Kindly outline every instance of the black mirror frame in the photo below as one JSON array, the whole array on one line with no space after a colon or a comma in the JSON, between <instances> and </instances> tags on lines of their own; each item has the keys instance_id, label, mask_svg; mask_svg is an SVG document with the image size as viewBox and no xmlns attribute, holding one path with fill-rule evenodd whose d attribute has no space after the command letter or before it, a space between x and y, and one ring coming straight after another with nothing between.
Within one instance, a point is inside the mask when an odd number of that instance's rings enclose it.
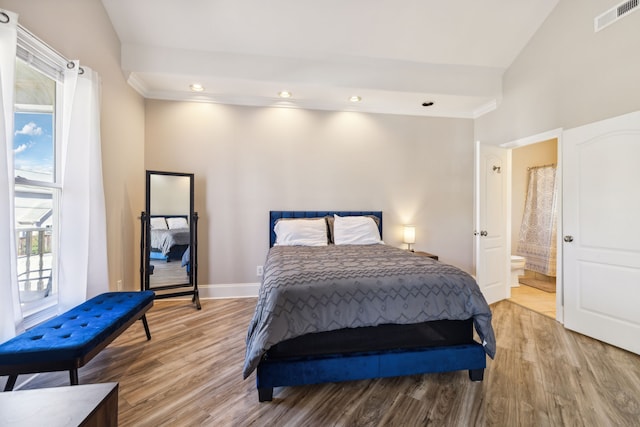
<instances>
[{"instance_id":1,"label":"black mirror frame","mask_svg":"<svg viewBox=\"0 0 640 427\"><path fill-rule=\"evenodd\" d=\"M146 194L145 211L141 212L141 245L140 268L140 278L141 290L150 290L157 291L155 298L158 299L191 295L197 309L201 309L201 305L199 299L197 275L198 270L197 255L197 248L198 244L197 235L197 231L198 213L194 211L194 174L190 173L183 173L147 170L146 173ZM150 287L150 280L151 268L150 270L151 234L151 175L164 175L171 176L188 177L190 182L189 197L189 208L190 246L189 261L191 270L189 274L189 283L175 284Z\"/></svg>"}]
</instances>

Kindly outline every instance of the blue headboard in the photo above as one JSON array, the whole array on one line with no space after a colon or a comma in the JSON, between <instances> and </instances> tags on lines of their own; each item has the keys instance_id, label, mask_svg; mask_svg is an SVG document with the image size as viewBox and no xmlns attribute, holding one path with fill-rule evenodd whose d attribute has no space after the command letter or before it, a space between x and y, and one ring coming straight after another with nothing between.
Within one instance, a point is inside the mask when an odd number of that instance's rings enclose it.
<instances>
[{"instance_id":1,"label":"blue headboard","mask_svg":"<svg viewBox=\"0 0 640 427\"><path fill-rule=\"evenodd\" d=\"M276 240L276 235L274 229L275 224L278 219L285 218L314 218L337 215L342 216L358 216L369 215L376 216L379 220L378 229L379 227L380 236L382 236L382 211L270 211L269 229L270 237L270 247L272 247Z\"/></svg>"}]
</instances>

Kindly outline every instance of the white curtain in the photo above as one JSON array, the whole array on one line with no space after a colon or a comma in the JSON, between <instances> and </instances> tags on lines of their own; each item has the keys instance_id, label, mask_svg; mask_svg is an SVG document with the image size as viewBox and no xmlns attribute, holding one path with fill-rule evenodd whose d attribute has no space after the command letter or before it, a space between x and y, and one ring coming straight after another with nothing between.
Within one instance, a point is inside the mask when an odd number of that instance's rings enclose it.
<instances>
[{"instance_id":1,"label":"white curtain","mask_svg":"<svg viewBox=\"0 0 640 427\"><path fill-rule=\"evenodd\" d=\"M14 83L17 31L17 14L0 9L0 343L15 336L17 331L21 331L23 318L19 298L16 258L16 237L14 227L14 183L13 152L13 133Z\"/></svg>"},{"instance_id":2,"label":"white curtain","mask_svg":"<svg viewBox=\"0 0 640 427\"><path fill-rule=\"evenodd\" d=\"M519 241L516 254L526 258L525 268L532 271L555 277L556 273L556 219L557 215L556 166L546 166L529 169L529 180L524 212L520 230Z\"/></svg>"},{"instance_id":3,"label":"white curtain","mask_svg":"<svg viewBox=\"0 0 640 427\"><path fill-rule=\"evenodd\" d=\"M109 282L107 258L106 219L102 172L100 129L100 79L98 74L87 67L80 67L78 62L74 61L75 66L65 72L63 109L64 113L62 151L63 196L61 201L60 228L59 311L63 312L93 296L107 291Z\"/></svg>"},{"instance_id":4,"label":"white curtain","mask_svg":"<svg viewBox=\"0 0 640 427\"><path fill-rule=\"evenodd\" d=\"M65 71L62 116L63 120L61 144L63 193L60 206L60 225L58 295L58 311L63 312L93 296L108 290L109 280L108 276L105 203L102 176L100 128L100 79L97 73L86 67L80 68L78 61L73 61L74 67ZM23 329L23 317L20 302L17 276L14 198L13 134L14 122L14 87L18 18L16 14L0 9L0 342L10 339Z\"/></svg>"}]
</instances>

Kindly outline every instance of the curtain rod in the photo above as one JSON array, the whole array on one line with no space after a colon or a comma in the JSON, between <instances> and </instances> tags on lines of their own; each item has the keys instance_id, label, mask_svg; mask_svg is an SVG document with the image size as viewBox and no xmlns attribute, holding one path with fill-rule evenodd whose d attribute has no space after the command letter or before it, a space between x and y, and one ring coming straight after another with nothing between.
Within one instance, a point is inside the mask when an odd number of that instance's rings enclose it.
<instances>
[{"instance_id":1,"label":"curtain rod","mask_svg":"<svg viewBox=\"0 0 640 427\"><path fill-rule=\"evenodd\" d=\"M68 69L73 69L77 65L71 60L70 60L46 43L23 26L19 23L17 23L17 26L20 31L29 38L38 42L43 45L54 54L58 56L61 60L65 62ZM9 17L5 12L0 12L0 23L5 24L11 22ZM84 69L80 66L78 72L80 75L84 74Z\"/></svg>"},{"instance_id":2,"label":"curtain rod","mask_svg":"<svg viewBox=\"0 0 640 427\"><path fill-rule=\"evenodd\" d=\"M539 168L550 167L554 167L557 165L554 163L550 164L537 166L532 166L527 168L527 170L537 169Z\"/></svg>"}]
</instances>

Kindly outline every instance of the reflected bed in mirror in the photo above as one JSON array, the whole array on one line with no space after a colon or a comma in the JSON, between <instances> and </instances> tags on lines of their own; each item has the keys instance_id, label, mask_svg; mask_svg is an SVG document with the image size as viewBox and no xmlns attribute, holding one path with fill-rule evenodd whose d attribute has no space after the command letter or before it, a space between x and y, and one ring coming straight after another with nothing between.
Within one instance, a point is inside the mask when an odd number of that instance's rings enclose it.
<instances>
[{"instance_id":1,"label":"reflected bed in mirror","mask_svg":"<svg viewBox=\"0 0 640 427\"><path fill-rule=\"evenodd\" d=\"M158 215L150 214L150 221L150 279L150 288L161 286L178 284L182 283L189 284L190 260L190 252L189 248L191 239L188 221L188 215Z\"/></svg>"},{"instance_id":2,"label":"reflected bed in mirror","mask_svg":"<svg viewBox=\"0 0 640 427\"><path fill-rule=\"evenodd\" d=\"M194 211L194 174L154 171L147 171L146 182L146 211L141 214L143 236L141 240L141 281L143 289L155 290L157 298L191 295L198 308L200 308L197 287L197 215Z\"/></svg>"}]
</instances>

